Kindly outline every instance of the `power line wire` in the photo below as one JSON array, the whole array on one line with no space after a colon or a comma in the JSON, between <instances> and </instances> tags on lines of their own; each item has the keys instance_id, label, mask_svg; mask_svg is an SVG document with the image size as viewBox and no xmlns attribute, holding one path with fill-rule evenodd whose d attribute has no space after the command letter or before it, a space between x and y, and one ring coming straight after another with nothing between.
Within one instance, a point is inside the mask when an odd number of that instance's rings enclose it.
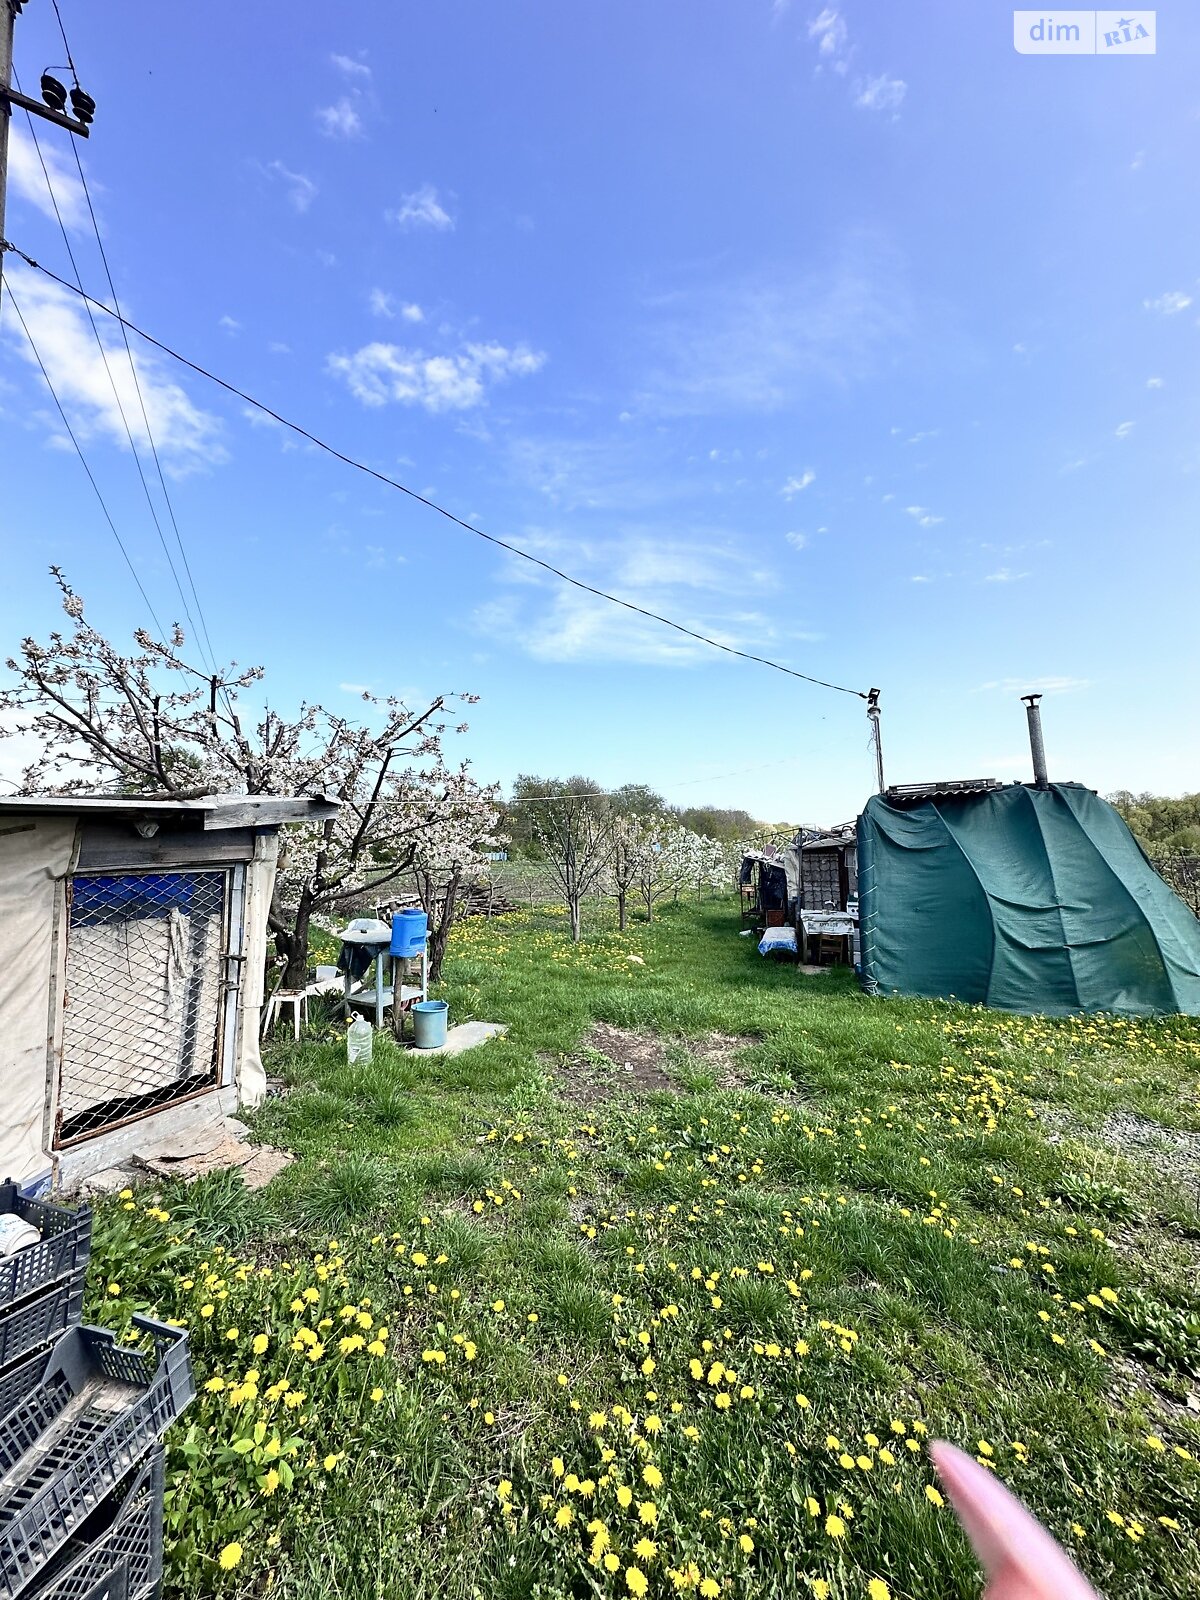
<instances>
[{"instance_id":1,"label":"power line wire","mask_svg":"<svg viewBox=\"0 0 1200 1600\"><path fill-rule=\"evenodd\" d=\"M772 659L731 646L651 610L588 583L501 538L488 533L455 515L442 505L342 451L216 374L185 356L106 305L87 296L81 286L74 286L9 242L6 247L32 267L61 286L82 297L160 351L272 419L336 459L435 512L467 532L534 565L578 589L662 625L728 655L759 664L799 680L866 700L868 693L798 671Z\"/></svg>"},{"instance_id":2,"label":"power line wire","mask_svg":"<svg viewBox=\"0 0 1200 1600\"><path fill-rule=\"evenodd\" d=\"M744 775L787 765L793 765L802 758L798 757L779 762L764 763L734 771L683 780L673 779L659 780L662 788L669 789L717 782L732 777ZM584 792L560 791L542 795L516 796L501 803L507 807L530 804L538 804L548 800L583 800L591 798L613 797L623 793L622 789L606 791ZM631 785L637 789L642 785Z\"/></svg>"},{"instance_id":3,"label":"power line wire","mask_svg":"<svg viewBox=\"0 0 1200 1600\"><path fill-rule=\"evenodd\" d=\"M144 395L123 317L119 317L119 323L157 476L196 609L207 650L211 671L217 673L216 658L203 608L191 569L151 425ZM72 140L71 146L113 304L119 314L120 305L76 141Z\"/></svg>"},{"instance_id":4,"label":"power line wire","mask_svg":"<svg viewBox=\"0 0 1200 1600\"><path fill-rule=\"evenodd\" d=\"M67 63L76 87L79 88L79 81L66 33L59 8L58 0L52 0L53 9L58 23L59 30L63 40Z\"/></svg>"},{"instance_id":5,"label":"power line wire","mask_svg":"<svg viewBox=\"0 0 1200 1600\"><path fill-rule=\"evenodd\" d=\"M109 527L133 578L134 582L161 637L167 636L155 612L133 562L120 536L100 489L71 426L12 289L11 280L6 285L7 294L35 357L67 433L77 453L98 500Z\"/></svg>"},{"instance_id":6,"label":"power line wire","mask_svg":"<svg viewBox=\"0 0 1200 1600\"><path fill-rule=\"evenodd\" d=\"M122 317L119 324L162 494L168 513L208 650L208 665L216 676L216 658L203 608L196 586L159 455L125 324ZM72 138L71 147L114 308L120 313L120 304L76 140ZM69 42L57 0L51 0L66 54L68 67L77 88L79 81ZM227 705L232 713L228 694L223 690Z\"/></svg>"},{"instance_id":7,"label":"power line wire","mask_svg":"<svg viewBox=\"0 0 1200 1600\"><path fill-rule=\"evenodd\" d=\"M76 279L75 292L83 298L88 319L130 447L146 501L186 616L198 643L199 631L192 616L160 522L108 356L91 307L95 302L83 292L81 274L57 200L31 114L27 110L25 115L70 263ZM130 364L140 399L141 393L131 355ZM14 72L14 78L20 91L20 80ZM215 664L210 661L210 670L215 671Z\"/></svg>"}]
</instances>

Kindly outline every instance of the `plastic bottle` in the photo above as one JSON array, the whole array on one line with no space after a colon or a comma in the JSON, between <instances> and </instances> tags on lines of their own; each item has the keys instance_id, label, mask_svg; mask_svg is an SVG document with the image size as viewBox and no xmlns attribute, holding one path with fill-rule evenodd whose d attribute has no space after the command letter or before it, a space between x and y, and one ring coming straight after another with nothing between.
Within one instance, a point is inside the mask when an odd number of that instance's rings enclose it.
<instances>
[{"instance_id":1,"label":"plastic bottle","mask_svg":"<svg viewBox=\"0 0 1200 1600\"><path fill-rule=\"evenodd\" d=\"M31 1245L40 1242L41 1234L36 1227L15 1213L6 1213L0 1216L0 1258L6 1258Z\"/></svg>"},{"instance_id":2,"label":"plastic bottle","mask_svg":"<svg viewBox=\"0 0 1200 1600\"><path fill-rule=\"evenodd\" d=\"M372 1059L374 1030L369 1022L363 1017L356 1017L350 1023L347 1034L347 1059L349 1065L366 1065L371 1063Z\"/></svg>"}]
</instances>

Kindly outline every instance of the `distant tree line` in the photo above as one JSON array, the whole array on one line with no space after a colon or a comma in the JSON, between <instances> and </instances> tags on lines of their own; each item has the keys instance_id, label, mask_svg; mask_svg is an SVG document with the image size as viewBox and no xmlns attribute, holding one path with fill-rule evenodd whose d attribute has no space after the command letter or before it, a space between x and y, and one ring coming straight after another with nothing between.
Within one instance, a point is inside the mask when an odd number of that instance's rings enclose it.
<instances>
[{"instance_id":1,"label":"distant tree line","mask_svg":"<svg viewBox=\"0 0 1200 1600\"><path fill-rule=\"evenodd\" d=\"M610 895L616 900L619 928L626 928L630 901L640 906L651 921L657 901L691 887L700 896L705 888L729 885L737 840L753 832L756 825L746 812L713 808L672 808L650 787L634 783L610 792L583 775L544 778L526 774L517 778L511 799L503 805L503 824L511 855L541 863L566 900L573 939L580 939L583 901L590 894ZM689 819L719 830L722 836L689 825Z\"/></svg>"},{"instance_id":2,"label":"distant tree line","mask_svg":"<svg viewBox=\"0 0 1200 1600\"><path fill-rule=\"evenodd\" d=\"M767 825L757 821L745 810L712 806L672 807L648 785L631 783L611 792L604 791L601 785L584 776L565 780L565 787L577 787L581 793L604 798L611 813L618 816L668 818L676 824L700 836L727 845L733 845L762 831ZM557 781L522 775L514 783L511 801L501 803L502 829L509 841L509 853L537 860L545 860L545 850L535 826L535 812L528 802L545 796L553 785L563 786Z\"/></svg>"},{"instance_id":3,"label":"distant tree line","mask_svg":"<svg viewBox=\"0 0 1200 1600\"><path fill-rule=\"evenodd\" d=\"M1178 853L1200 854L1200 792L1171 797L1121 790L1107 797L1150 856Z\"/></svg>"}]
</instances>

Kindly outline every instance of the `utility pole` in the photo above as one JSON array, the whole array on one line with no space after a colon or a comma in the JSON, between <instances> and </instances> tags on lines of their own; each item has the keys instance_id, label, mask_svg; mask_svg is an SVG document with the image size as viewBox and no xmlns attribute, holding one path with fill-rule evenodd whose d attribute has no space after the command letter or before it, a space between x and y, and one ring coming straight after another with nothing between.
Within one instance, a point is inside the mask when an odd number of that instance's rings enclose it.
<instances>
[{"instance_id":1,"label":"utility pole","mask_svg":"<svg viewBox=\"0 0 1200 1600\"><path fill-rule=\"evenodd\" d=\"M9 132L11 120L11 105L8 99L11 84L14 30L16 13L13 0L0 0L0 290L2 285L5 231L5 209L8 167Z\"/></svg>"},{"instance_id":2,"label":"utility pole","mask_svg":"<svg viewBox=\"0 0 1200 1600\"><path fill-rule=\"evenodd\" d=\"M16 18L26 0L0 0L0 286L2 286L3 260L7 247L5 220L10 126L14 107L20 107L81 137L87 138L95 109L94 100L80 89L77 80L69 95L75 117L68 116L64 109L68 96L66 88L48 74L43 74L41 84L44 102L31 99L12 88L13 49Z\"/></svg>"},{"instance_id":3,"label":"utility pole","mask_svg":"<svg viewBox=\"0 0 1200 1600\"><path fill-rule=\"evenodd\" d=\"M880 726L880 689L872 688L868 694L867 714L871 727L871 737L875 761L877 790L880 794L884 793L885 787Z\"/></svg>"}]
</instances>

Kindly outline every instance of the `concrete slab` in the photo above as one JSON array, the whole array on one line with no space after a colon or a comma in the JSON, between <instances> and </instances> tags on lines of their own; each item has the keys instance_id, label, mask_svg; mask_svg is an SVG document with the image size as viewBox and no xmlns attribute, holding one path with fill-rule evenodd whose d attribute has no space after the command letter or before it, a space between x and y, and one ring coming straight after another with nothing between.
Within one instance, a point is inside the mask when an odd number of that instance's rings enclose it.
<instances>
[{"instance_id":1,"label":"concrete slab","mask_svg":"<svg viewBox=\"0 0 1200 1600\"><path fill-rule=\"evenodd\" d=\"M452 1056L482 1044L491 1038L501 1036L508 1031L507 1025L475 1021L449 1027L445 1045L431 1049L417 1050L415 1046L411 1047L417 1056Z\"/></svg>"},{"instance_id":2,"label":"concrete slab","mask_svg":"<svg viewBox=\"0 0 1200 1600\"><path fill-rule=\"evenodd\" d=\"M252 1145L243 1137L250 1131L237 1119L229 1117L219 1127L219 1137L214 1141L208 1137L192 1138L176 1135L137 1150L132 1157L136 1165L161 1178L184 1178L188 1182L220 1168L239 1167L246 1187L252 1189L261 1188L295 1159L292 1154L266 1145Z\"/></svg>"}]
</instances>

